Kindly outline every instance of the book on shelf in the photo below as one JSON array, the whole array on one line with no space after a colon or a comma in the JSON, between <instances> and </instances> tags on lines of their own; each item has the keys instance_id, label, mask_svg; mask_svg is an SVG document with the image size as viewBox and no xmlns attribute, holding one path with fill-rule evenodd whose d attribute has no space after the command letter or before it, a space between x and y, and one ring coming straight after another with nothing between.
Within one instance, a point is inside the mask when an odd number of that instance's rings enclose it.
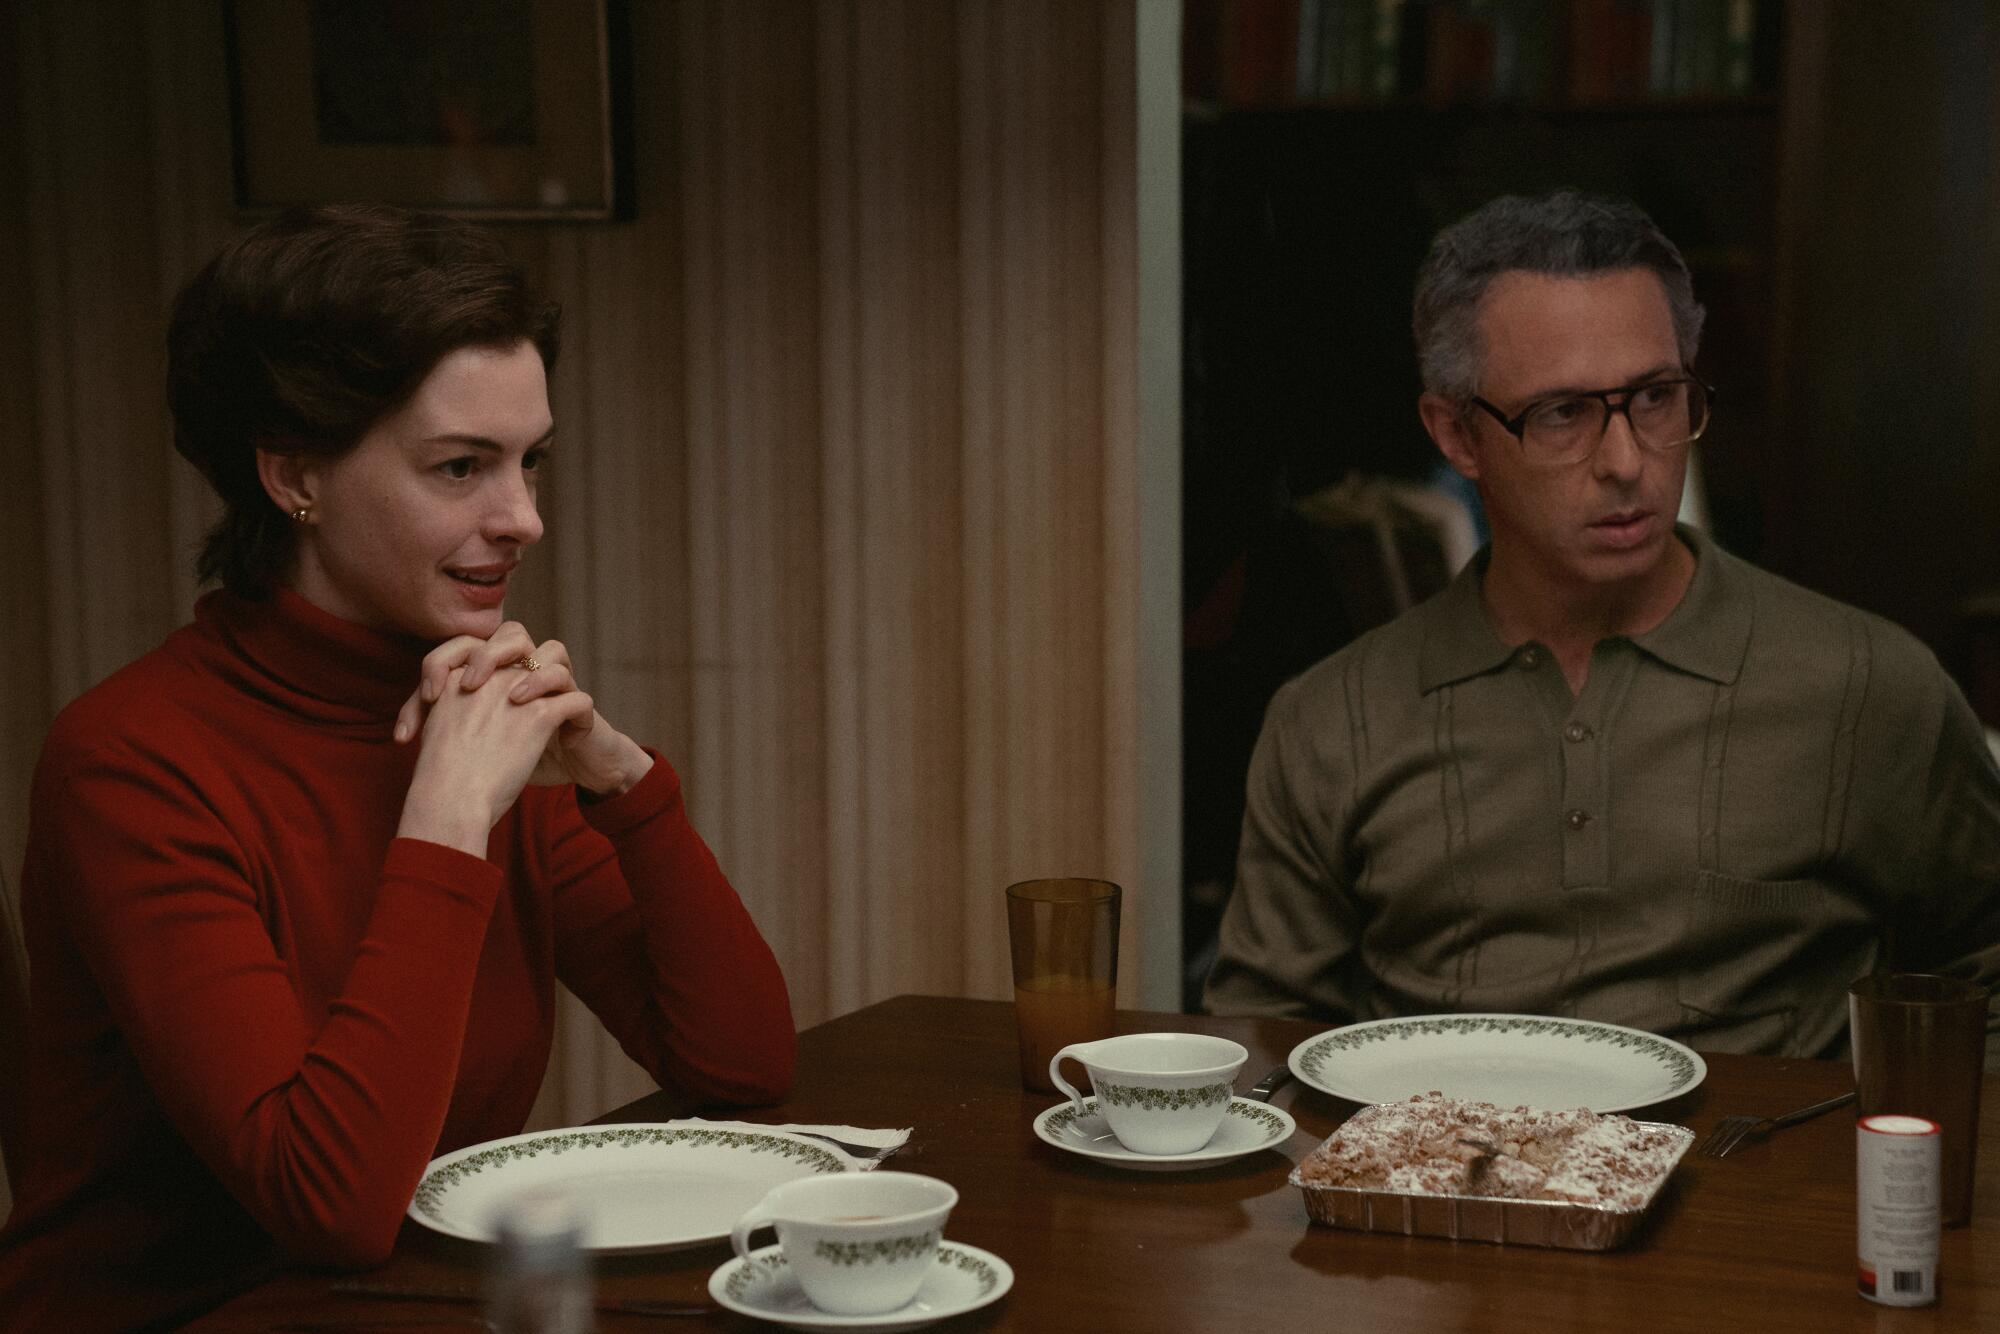
<instances>
[{"instance_id":1,"label":"book on shelf","mask_svg":"<svg viewBox=\"0 0 2000 1334\"><path fill-rule=\"evenodd\" d=\"M1728 0L1725 23L1722 75L1723 92L1733 95L1742 95L1753 91L1755 83L1755 42L1759 17L1757 0Z\"/></svg>"},{"instance_id":2,"label":"book on shelf","mask_svg":"<svg viewBox=\"0 0 2000 1334\"><path fill-rule=\"evenodd\" d=\"M1568 97L1575 103L1588 104L1636 100L1646 96L1650 87L1653 15L1647 0L1573 0L1569 7L1569 30L1566 53Z\"/></svg>"},{"instance_id":3,"label":"book on shelf","mask_svg":"<svg viewBox=\"0 0 2000 1334\"><path fill-rule=\"evenodd\" d=\"M1294 95L1298 14L1302 0L1226 0L1222 10L1218 94L1228 102L1246 104L1289 101Z\"/></svg>"},{"instance_id":4,"label":"book on shelf","mask_svg":"<svg viewBox=\"0 0 2000 1334\"><path fill-rule=\"evenodd\" d=\"M1425 55L1423 89L1426 100L1443 103L1492 101L1513 102L1545 102L1556 96L1556 73L1563 34L1561 7L1540 0L1430 0L1408 6L1413 25L1422 28Z\"/></svg>"},{"instance_id":5,"label":"book on shelf","mask_svg":"<svg viewBox=\"0 0 2000 1334\"><path fill-rule=\"evenodd\" d=\"M1755 52L1757 31L1764 18L1761 0L1652 0L1651 40L1653 45L1650 92L1656 96L1675 98L1740 97L1756 90Z\"/></svg>"},{"instance_id":6,"label":"book on shelf","mask_svg":"<svg viewBox=\"0 0 2000 1334\"><path fill-rule=\"evenodd\" d=\"M1342 102L1382 100L1396 96L1400 85L1403 0L1298 0L1295 36L1294 94L1301 102Z\"/></svg>"}]
</instances>

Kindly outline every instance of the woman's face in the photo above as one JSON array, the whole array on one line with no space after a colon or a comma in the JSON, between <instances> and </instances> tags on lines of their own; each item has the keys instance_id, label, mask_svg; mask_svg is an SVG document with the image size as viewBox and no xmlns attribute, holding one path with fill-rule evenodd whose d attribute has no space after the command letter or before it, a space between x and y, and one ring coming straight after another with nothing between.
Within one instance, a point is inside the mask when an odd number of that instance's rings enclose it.
<instances>
[{"instance_id":1,"label":"woman's face","mask_svg":"<svg viewBox=\"0 0 2000 1334\"><path fill-rule=\"evenodd\" d=\"M450 353L435 367L407 404L376 423L351 450L335 458L299 460L299 476L310 500L311 520L301 526L293 589L319 608L347 620L436 642L463 633L487 638L500 627L510 573L544 529L537 512L537 476L553 431L542 358L532 343L524 342L507 349L467 347Z\"/></svg>"}]
</instances>

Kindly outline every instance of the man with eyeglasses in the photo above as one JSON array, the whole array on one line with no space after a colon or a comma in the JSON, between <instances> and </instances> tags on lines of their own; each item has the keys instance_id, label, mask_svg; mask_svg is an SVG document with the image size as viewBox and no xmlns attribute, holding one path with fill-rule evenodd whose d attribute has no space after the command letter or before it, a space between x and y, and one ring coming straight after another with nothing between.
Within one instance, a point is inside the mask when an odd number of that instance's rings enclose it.
<instances>
[{"instance_id":1,"label":"man with eyeglasses","mask_svg":"<svg viewBox=\"0 0 2000 1334\"><path fill-rule=\"evenodd\" d=\"M1252 764L1238 870L1206 996L1210 1010L1350 1022L1418 1013L1495 1011L1576 1016L1645 1028L1712 1050L1825 1057L1845 1048L1847 984L1877 967L1964 973L1991 984L2000 972L2000 782L1976 718L1931 654L1900 628L1757 570L1676 521L1692 445L1707 426L1714 394L1693 369L1703 315L1680 251L1631 203L1567 193L1497 199L1439 234L1417 279L1414 326L1424 383L1419 415L1449 464L1478 487L1492 541L1446 591L1291 680L1272 700Z\"/></svg>"}]
</instances>

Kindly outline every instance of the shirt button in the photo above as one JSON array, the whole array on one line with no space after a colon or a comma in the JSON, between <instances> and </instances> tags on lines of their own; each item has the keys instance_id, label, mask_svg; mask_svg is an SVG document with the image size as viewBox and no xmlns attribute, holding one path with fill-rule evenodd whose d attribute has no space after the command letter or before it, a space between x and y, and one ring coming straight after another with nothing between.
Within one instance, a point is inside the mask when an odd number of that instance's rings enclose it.
<instances>
[{"instance_id":1,"label":"shirt button","mask_svg":"<svg viewBox=\"0 0 2000 1334\"><path fill-rule=\"evenodd\" d=\"M1523 669L1532 669L1538 666L1540 661L1540 651L1532 646L1522 651L1519 661Z\"/></svg>"},{"instance_id":2,"label":"shirt button","mask_svg":"<svg viewBox=\"0 0 2000 1334\"><path fill-rule=\"evenodd\" d=\"M1579 809L1573 809L1566 813L1565 819L1568 826L1572 831L1581 830L1589 823L1591 816L1586 811Z\"/></svg>"},{"instance_id":3,"label":"shirt button","mask_svg":"<svg viewBox=\"0 0 2000 1334\"><path fill-rule=\"evenodd\" d=\"M1573 743L1579 743L1590 739L1593 734L1591 728L1586 725L1577 722L1573 722L1565 728L1564 735L1567 740Z\"/></svg>"}]
</instances>

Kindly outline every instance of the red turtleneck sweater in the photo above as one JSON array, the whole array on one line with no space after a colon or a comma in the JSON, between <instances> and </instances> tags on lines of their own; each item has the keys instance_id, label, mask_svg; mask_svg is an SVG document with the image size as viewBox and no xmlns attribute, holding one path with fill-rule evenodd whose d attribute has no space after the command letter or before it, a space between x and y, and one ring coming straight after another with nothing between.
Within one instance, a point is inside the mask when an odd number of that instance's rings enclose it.
<instances>
[{"instance_id":1,"label":"red turtleneck sweater","mask_svg":"<svg viewBox=\"0 0 2000 1334\"><path fill-rule=\"evenodd\" d=\"M32 963L26 1165L0 1246L0 1329L126 1327L184 1317L244 1286L285 1254L308 1262L362 1267L386 1258L421 1171L434 1154L519 1131L544 1076L559 977L662 1085L701 1101L775 1101L789 1084L795 1033L776 960L685 814L677 775L661 760L626 794L580 806L573 788L530 788L492 831L485 859L394 835L417 750L390 740L396 710L415 686L423 645L350 625L284 592L262 604L215 592L200 600L195 622L73 703L51 729L34 780L22 906Z\"/></svg>"}]
</instances>

